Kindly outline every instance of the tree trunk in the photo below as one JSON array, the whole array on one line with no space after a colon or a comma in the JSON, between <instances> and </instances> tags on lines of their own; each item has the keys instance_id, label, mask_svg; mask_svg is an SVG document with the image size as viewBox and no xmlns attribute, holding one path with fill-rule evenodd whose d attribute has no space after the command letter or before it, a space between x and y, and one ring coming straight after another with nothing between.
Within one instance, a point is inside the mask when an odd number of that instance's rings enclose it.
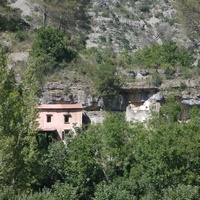
<instances>
[{"instance_id":1,"label":"tree trunk","mask_svg":"<svg viewBox=\"0 0 200 200\"><path fill-rule=\"evenodd\" d=\"M43 27L45 28L47 24L47 9L45 0L43 0Z\"/></svg>"}]
</instances>

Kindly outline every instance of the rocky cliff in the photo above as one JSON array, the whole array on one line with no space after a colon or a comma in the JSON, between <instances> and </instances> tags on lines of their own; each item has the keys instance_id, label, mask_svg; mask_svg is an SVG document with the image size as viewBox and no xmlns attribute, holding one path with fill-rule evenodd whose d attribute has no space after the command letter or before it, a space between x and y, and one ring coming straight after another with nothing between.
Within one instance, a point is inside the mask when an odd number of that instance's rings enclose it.
<instances>
[{"instance_id":1,"label":"rocky cliff","mask_svg":"<svg viewBox=\"0 0 200 200\"><path fill-rule=\"evenodd\" d=\"M132 1L126 0L128 1L118 0L119 1L102 0L100 1L92 0L91 8L89 13L92 18L92 31L88 34L87 47L99 47L104 48L107 46L111 46L115 51L119 52L123 50L136 51L136 50L152 43L157 43L161 44L166 41L171 40L178 41L185 44L190 45L190 41L181 33L179 25L177 19L177 12L171 4L175 2L172 0L150 0L146 1L144 0Z\"/></svg>"}]
</instances>

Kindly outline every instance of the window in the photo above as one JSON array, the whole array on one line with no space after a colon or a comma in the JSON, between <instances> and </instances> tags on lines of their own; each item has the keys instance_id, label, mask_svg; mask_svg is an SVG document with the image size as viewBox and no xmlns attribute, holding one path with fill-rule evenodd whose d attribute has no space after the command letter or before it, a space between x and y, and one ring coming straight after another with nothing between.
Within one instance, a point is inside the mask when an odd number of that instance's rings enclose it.
<instances>
[{"instance_id":1,"label":"window","mask_svg":"<svg viewBox=\"0 0 200 200\"><path fill-rule=\"evenodd\" d=\"M50 123L52 118L52 115L47 115L47 123Z\"/></svg>"},{"instance_id":2,"label":"window","mask_svg":"<svg viewBox=\"0 0 200 200\"><path fill-rule=\"evenodd\" d=\"M69 115L64 115L64 123L69 123Z\"/></svg>"}]
</instances>

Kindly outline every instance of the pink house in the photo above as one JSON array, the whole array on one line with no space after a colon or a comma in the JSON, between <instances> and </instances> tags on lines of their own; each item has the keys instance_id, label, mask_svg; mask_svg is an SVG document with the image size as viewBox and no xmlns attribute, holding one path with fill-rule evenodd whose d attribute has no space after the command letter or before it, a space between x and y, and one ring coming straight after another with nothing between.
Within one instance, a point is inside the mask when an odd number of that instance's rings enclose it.
<instances>
[{"instance_id":1,"label":"pink house","mask_svg":"<svg viewBox=\"0 0 200 200\"><path fill-rule=\"evenodd\" d=\"M82 112L83 108L81 104L43 104L39 106L38 105L39 113L38 121L39 125L39 129L42 133L43 132L57 133L57 139L60 140L64 140L65 134L66 134L70 131L73 131L76 135L74 127L81 127L82 125Z\"/></svg>"}]
</instances>

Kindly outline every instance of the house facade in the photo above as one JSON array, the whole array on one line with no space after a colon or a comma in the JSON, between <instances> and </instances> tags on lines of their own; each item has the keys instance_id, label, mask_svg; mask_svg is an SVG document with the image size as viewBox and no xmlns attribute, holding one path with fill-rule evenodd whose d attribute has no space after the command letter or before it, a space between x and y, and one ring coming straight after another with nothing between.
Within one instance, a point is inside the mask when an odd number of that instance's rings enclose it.
<instances>
[{"instance_id":1,"label":"house facade","mask_svg":"<svg viewBox=\"0 0 200 200\"><path fill-rule=\"evenodd\" d=\"M38 123L40 132L52 133L56 133L57 137L57 140L63 140L65 139L65 135L70 131L72 131L76 134L74 127L82 127L82 116L83 108L81 104L43 104L39 106L38 105L39 112Z\"/></svg>"}]
</instances>

